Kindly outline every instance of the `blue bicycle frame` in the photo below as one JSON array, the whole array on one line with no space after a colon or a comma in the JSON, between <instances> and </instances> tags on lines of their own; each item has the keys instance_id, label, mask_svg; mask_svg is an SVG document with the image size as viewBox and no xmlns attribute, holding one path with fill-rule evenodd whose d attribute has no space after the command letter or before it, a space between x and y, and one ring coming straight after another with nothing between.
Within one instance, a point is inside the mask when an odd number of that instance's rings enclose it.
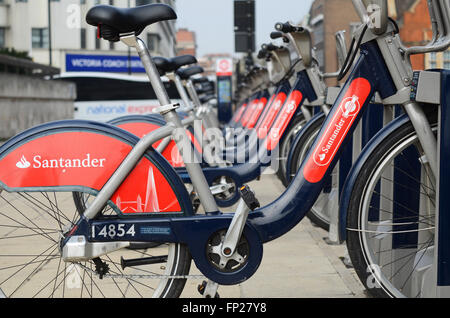
<instances>
[{"instance_id":1,"label":"blue bicycle frame","mask_svg":"<svg viewBox=\"0 0 450 318\"><path fill-rule=\"evenodd\" d=\"M350 138L362 115L377 91L383 99L394 94L396 90L376 41L372 41L361 45L360 56L331 110L311 149L292 182L280 198L268 205L250 212L243 233L249 247L249 254L245 265L236 272L224 272L212 265L206 255L207 241L214 233L228 228L234 214L213 213L177 218L140 217L102 220L80 220L77 228L72 235L83 235L91 242L119 241L160 242L171 242L187 244L198 269L208 278L222 285L236 284L249 278L257 269L262 258L263 244L279 237L286 233L299 223L310 209L321 191L327 178L338 161L343 148ZM137 232L134 236L126 235L118 239L91 235L104 226L115 223L133 225Z\"/></svg>"}]
</instances>

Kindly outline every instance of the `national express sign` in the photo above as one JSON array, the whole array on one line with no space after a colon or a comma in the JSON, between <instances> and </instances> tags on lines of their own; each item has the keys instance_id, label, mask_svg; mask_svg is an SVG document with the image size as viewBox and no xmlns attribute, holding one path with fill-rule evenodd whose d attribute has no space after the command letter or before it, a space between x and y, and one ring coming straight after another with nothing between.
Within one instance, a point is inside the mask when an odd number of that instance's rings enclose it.
<instances>
[{"instance_id":1,"label":"national express sign","mask_svg":"<svg viewBox=\"0 0 450 318\"><path fill-rule=\"evenodd\" d=\"M139 57L135 56L127 57L129 56L107 55L93 55L71 54L66 54L66 72L96 72L133 73L144 73L145 70Z\"/></svg>"}]
</instances>

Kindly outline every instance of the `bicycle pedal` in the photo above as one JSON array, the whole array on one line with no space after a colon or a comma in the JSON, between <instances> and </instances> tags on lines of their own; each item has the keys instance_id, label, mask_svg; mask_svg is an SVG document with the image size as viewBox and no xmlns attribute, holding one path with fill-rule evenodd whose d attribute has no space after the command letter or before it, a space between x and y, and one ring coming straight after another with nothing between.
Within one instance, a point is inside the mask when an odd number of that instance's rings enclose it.
<instances>
[{"instance_id":1,"label":"bicycle pedal","mask_svg":"<svg viewBox=\"0 0 450 318\"><path fill-rule=\"evenodd\" d=\"M260 207L260 204L254 193L248 185L243 185L239 190L241 197L251 211L255 210L255 209Z\"/></svg>"},{"instance_id":2,"label":"bicycle pedal","mask_svg":"<svg viewBox=\"0 0 450 318\"><path fill-rule=\"evenodd\" d=\"M207 283L208 282L204 281L200 284L199 284L197 288L198 292L202 295L204 295L207 285ZM216 291L214 298L220 298L219 294ZM206 296L206 298L210 298L210 296Z\"/></svg>"},{"instance_id":3,"label":"bicycle pedal","mask_svg":"<svg viewBox=\"0 0 450 318\"><path fill-rule=\"evenodd\" d=\"M200 294L203 295L206 288L207 283L208 282L204 281L202 283L198 285L197 289Z\"/></svg>"}]
</instances>

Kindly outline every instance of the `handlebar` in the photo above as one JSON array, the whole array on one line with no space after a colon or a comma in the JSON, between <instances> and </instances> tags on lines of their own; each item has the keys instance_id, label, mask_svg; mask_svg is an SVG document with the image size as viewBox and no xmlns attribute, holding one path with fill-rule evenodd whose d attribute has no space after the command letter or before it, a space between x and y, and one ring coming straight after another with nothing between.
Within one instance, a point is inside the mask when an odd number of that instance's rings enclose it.
<instances>
[{"instance_id":1,"label":"handlebar","mask_svg":"<svg viewBox=\"0 0 450 318\"><path fill-rule=\"evenodd\" d=\"M282 32L274 31L275 32L271 32L270 37L271 39L275 39L282 38L284 43L289 43L289 39L285 36L284 35Z\"/></svg>"},{"instance_id":2,"label":"handlebar","mask_svg":"<svg viewBox=\"0 0 450 318\"><path fill-rule=\"evenodd\" d=\"M432 39L426 46L405 47L401 48L404 50L407 57L414 54L421 54L431 52L443 51L450 47L450 4L448 0L427 0L432 27L433 35ZM389 21L387 6L387 0L352 0L354 6L356 11L360 17L362 22L368 25L369 29L376 35L380 35L386 32Z\"/></svg>"},{"instance_id":3,"label":"handlebar","mask_svg":"<svg viewBox=\"0 0 450 318\"><path fill-rule=\"evenodd\" d=\"M257 57L258 59L262 59L266 58L268 54L267 50L262 49L258 51Z\"/></svg>"},{"instance_id":4,"label":"handlebar","mask_svg":"<svg viewBox=\"0 0 450 318\"><path fill-rule=\"evenodd\" d=\"M347 53L347 49L345 37L345 31L342 31L342 30L335 33L336 44L338 63L338 67L341 68L345 63L345 61Z\"/></svg>"},{"instance_id":5,"label":"handlebar","mask_svg":"<svg viewBox=\"0 0 450 318\"><path fill-rule=\"evenodd\" d=\"M275 24L275 28L276 30L284 33L303 32L304 28L302 27L295 26L288 22L284 23L279 22Z\"/></svg>"},{"instance_id":6,"label":"handlebar","mask_svg":"<svg viewBox=\"0 0 450 318\"><path fill-rule=\"evenodd\" d=\"M281 48L282 47L279 47L271 43L267 43L269 44L262 44L262 49L271 52L269 51L274 51Z\"/></svg>"},{"instance_id":7,"label":"handlebar","mask_svg":"<svg viewBox=\"0 0 450 318\"><path fill-rule=\"evenodd\" d=\"M280 32L277 32L275 31L270 33L270 38L272 39L276 39L284 37L282 36L284 35Z\"/></svg>"},{"instance_id":8,"label":"handlebar","mask_svg":"<svg viewBox=\"0 0 450 318\"><path fill-rule=\"evenodd\" d=\"M448 0L428 0L429 11L432 25L433 34L432 40L428 44L424 46L420 46L405 48L405 53L407 56L415 54L419 54L431 52L442 51L446 50L450 45L450 4Z\"/></svg>"}]
</instances>

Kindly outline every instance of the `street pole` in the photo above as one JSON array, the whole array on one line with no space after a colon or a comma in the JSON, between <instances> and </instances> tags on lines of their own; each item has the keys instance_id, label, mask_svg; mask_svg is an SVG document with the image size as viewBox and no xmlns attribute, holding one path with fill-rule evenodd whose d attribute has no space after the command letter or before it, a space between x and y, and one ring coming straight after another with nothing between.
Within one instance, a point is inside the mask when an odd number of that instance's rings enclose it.
<instances>
[{"instance_id":1,"label":"street pole","mask_svg":"<svg viewBox=\"0 0 450 318\"><path fill-rule=\"evenodd\" d=\"M49 61L49 65L52 66L52 38L51 33L52 35L51 20L51 0L48 0L48 35Z\"/></svg>"},{"instance_id":2,"label":"street pole","mask_svg":"<svg viewBox=\"0 0 450 318\"><path fill-rule=\"evenodd\" d=\"M128 47L128 75L131 75L132 71L131 73L131 49L132 48ZM128 0L128 8L130 8L131 4L130 5L130 0Z\"/></svg>"}]
</instances>

